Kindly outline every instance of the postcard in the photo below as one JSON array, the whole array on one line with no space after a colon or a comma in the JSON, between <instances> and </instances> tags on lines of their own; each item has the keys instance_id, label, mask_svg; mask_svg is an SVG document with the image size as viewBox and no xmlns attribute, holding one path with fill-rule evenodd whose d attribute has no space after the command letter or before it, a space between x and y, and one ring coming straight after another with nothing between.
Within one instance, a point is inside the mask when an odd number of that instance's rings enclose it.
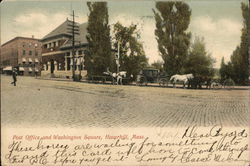
<instances>
[{"instance_id":1,"label":"postcard","mask_svg":"<svg viewBox=\"0 0 250 166\"><path fill-rule=\"evenodd\" d=\"M0 3L1 15L1 39L0 62L1 84L1 166L114 166L162 166L171 165L175 166L190 165L223 166L250 166L249 138L250 130L250 100L249 96L250 80L249 74L250 50L250 17L249 0L167 0L163 1L145 0L117 0L97 1L75 0L4 0Z\"/></svg>"}]
</instances>

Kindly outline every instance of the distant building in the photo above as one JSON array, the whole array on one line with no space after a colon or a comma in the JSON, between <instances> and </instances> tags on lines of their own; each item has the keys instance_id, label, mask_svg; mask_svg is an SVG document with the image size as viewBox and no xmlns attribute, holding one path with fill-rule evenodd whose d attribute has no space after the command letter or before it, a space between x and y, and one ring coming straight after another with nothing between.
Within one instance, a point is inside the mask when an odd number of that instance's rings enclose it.
<instances>
[{"instance_id":1,"label":"distant building","mask_svg":"<svg viewBox=\"0 0 250 166\"><path fill-rule=\"evenodd\" d=\"M15 38L1 45L0 56L0 63L1 71L6 73L11 72L11 71L13 67L17 68L20 75L28 75L33 76L36 74L40 75L41 67L41 60L42 44L39 40L34 38L34 37L30 38L26 37L15 37Z\"/></svg>"},{"instance_id":2,"label":"distant building","mask_svg":"<svg viewBox=\"0 0 250 166\"><path fill-rule=\"evenodd\" d=\"M55 75L62 76L72 76L73 61L72 44L72 35L70 32L70 25L72 25L72 21L71 21L67 19L67 20L60 25L41 39L42 45L42 57L43 69L42 73L45 75L52 72L52 70ZM84 52L87 48L88 44L86 37L87 31L87 23L80 24L76 23L79 27L79 35L75 35L75 56L76 72L80 72L80 69L83 74L85 72L83 63L84 59Z\"/></svg>"}]
</instances>

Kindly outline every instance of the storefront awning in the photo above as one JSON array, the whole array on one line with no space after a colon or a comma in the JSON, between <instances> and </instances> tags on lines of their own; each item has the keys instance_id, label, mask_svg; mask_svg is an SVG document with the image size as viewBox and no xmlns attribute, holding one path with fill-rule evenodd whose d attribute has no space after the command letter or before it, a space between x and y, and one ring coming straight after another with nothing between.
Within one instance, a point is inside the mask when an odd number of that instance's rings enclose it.
<instances>
[{"instance_id":1,"label":"storefront awning","mask_svg":"<svg viewBox=\"0 0 250 166\"><path fill-rule=\"evenodd\" d=\"M32 60L33 59L29 58L29 62L32 62Z\"/></svg>"},{"instance_id":2,"label":"storefront awning","mask_svg":"<svg viewBox=\"0 0 250 166\"><path fill-rule=\"evenodd\" d=\"M35 58L35 62L38 63L39 62L37 58Z\"/></svg>"},{"instance_id":3,"label":"storefront awning","mask_svg":"<svg viewBox=\"0 0 250 166\"><path fill-rule=\"evenodd\" d=\"M38 68L35 68L35 72L39 72Z\"/></svg>"},{"instance_id":4,"label":"storefront awning","mask_svg":"<svg viewBox=\"0 0 250 166\"><path fill-rule=\"evenodd\" d=\"M19 71L24 71L24 67L19 67Z\"/></svg>"},{"instance_id":5,"label":"storefront awning","mask_svg":"<svg viewBox=\"0 0 250 166\"><path fill-rule=\"evenodd\" d=\"M32 72L32 68L30 66L29 68L29 72Z\"/></svg>"},{"instance_id":6,"label":"storefront awning","mask_svg":"<svg viewBox=\"0 0 250 166\"><path fill-rule=\"evenodd\" d=\"M22 58L22 62L26 62L26 58Z\"/></svg>"},{"instance_id":7,"label":"storefront awning","mask_svg":"<svg viewBox=\"0 0 250 166\"><path fill-rule=\"evenodd\" d=\"M8 66L4 68L3 71L12 71L12 66Z\"/></svg>"}]
</instances>

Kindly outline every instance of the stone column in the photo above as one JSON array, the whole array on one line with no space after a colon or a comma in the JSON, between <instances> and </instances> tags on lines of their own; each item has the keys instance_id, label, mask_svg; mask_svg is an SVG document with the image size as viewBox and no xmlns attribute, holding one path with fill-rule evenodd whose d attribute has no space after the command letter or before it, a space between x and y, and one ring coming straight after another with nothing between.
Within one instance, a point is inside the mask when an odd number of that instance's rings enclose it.
<instances>
[{"instance_id":1,"label":"stone column","mask_svg":"<svg viewBox=\"0 0 250 166\"><path fill-rule=\"evenodd\" d=\"M44 64L43 63L44 71L47 71L47 66L48 65Z\"/></svg>"},{"instance_id":2,"label":"stone column","mask_svg":"<svg viewBox=\"0 0 250 166\"><path fill-rule=\"evenodd\" d=\"M78 67L78 58L80 57L76 57L75 62L76 70L77 72L79 68Z\"/></svg>"},{"instance_id":3,"label":"stone column","mask_svg":"<svg viewBox=\"0 0 250 166\"><path fill-rule=\"evenodd\" d=\"M54 61L55 72L56 71L58 70L58 65L57 61Z\"/></svg>"},{"instance_id":4,"label":"stone column","mask_svg":"<svg viewBox=\"0 0 250 166\"><path fill-rule=\"evenodd\" d=\"M69 64L70 68L70 71L72 71L73 67L72 63L73 65L73 59L70 55L69 59L70 57L70 66Z\"/></svg>"},{"instance_id":5,"label":"stone column","mask_svg":"<svg viewBox=\"0 0 250 166\"><path fill-rule=\"evenodd\" d=\"M65 68L64 68L66 72L67 70L67 64L68 66L67 61L67 55L65 55ZM66 52L65 54L67 54Z\"/></svg>"},{"instance_id":6,"label":"stone column","mask_svg":"<svg viewBox=\"0 0 250 166\"><path fill-rule=\"evenodd\" d=\"M51 67L51 63L49 62L47 62L48 66L48 71L50 71Z\"/></svg>"}]
</instances>

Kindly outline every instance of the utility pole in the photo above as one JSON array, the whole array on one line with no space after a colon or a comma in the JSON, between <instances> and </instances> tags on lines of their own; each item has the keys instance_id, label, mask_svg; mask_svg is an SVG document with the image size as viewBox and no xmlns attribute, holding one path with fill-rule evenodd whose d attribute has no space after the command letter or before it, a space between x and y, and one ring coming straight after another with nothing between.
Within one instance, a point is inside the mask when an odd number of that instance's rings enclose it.
<instances>
[{"instance_id":1,"label":"utility pole","mask_svg":"<svg viewBox=\"0 0 250 166\"><path fill-rule=\"evenodd\" d=\"M76 54L75 47L75 35L80 35L79 31L79 27L75 22L75 17L76 17L74 13L74 9L72 12L72 22L71 20L69 25L68 23L69 29L68 27L69 33L73 34L72 35L72 60L73 62L72 69L73 67L72 71L72 75L73 81L76 81L75 72L76 63L75 60L76 60L75 57L75 52Z\"/></svg>"},{"instance_id":2,"label":"utility pole","mask_svg":"<svg viewBox=\"0 0 250 166\"><path fill-rule=\"evenodd\" d=\"M120 55L120 43L118 40L118 50L116 60L117 69L117 73L119 73L120 61L119 63Z\"/></svg>"}]
</instances>

